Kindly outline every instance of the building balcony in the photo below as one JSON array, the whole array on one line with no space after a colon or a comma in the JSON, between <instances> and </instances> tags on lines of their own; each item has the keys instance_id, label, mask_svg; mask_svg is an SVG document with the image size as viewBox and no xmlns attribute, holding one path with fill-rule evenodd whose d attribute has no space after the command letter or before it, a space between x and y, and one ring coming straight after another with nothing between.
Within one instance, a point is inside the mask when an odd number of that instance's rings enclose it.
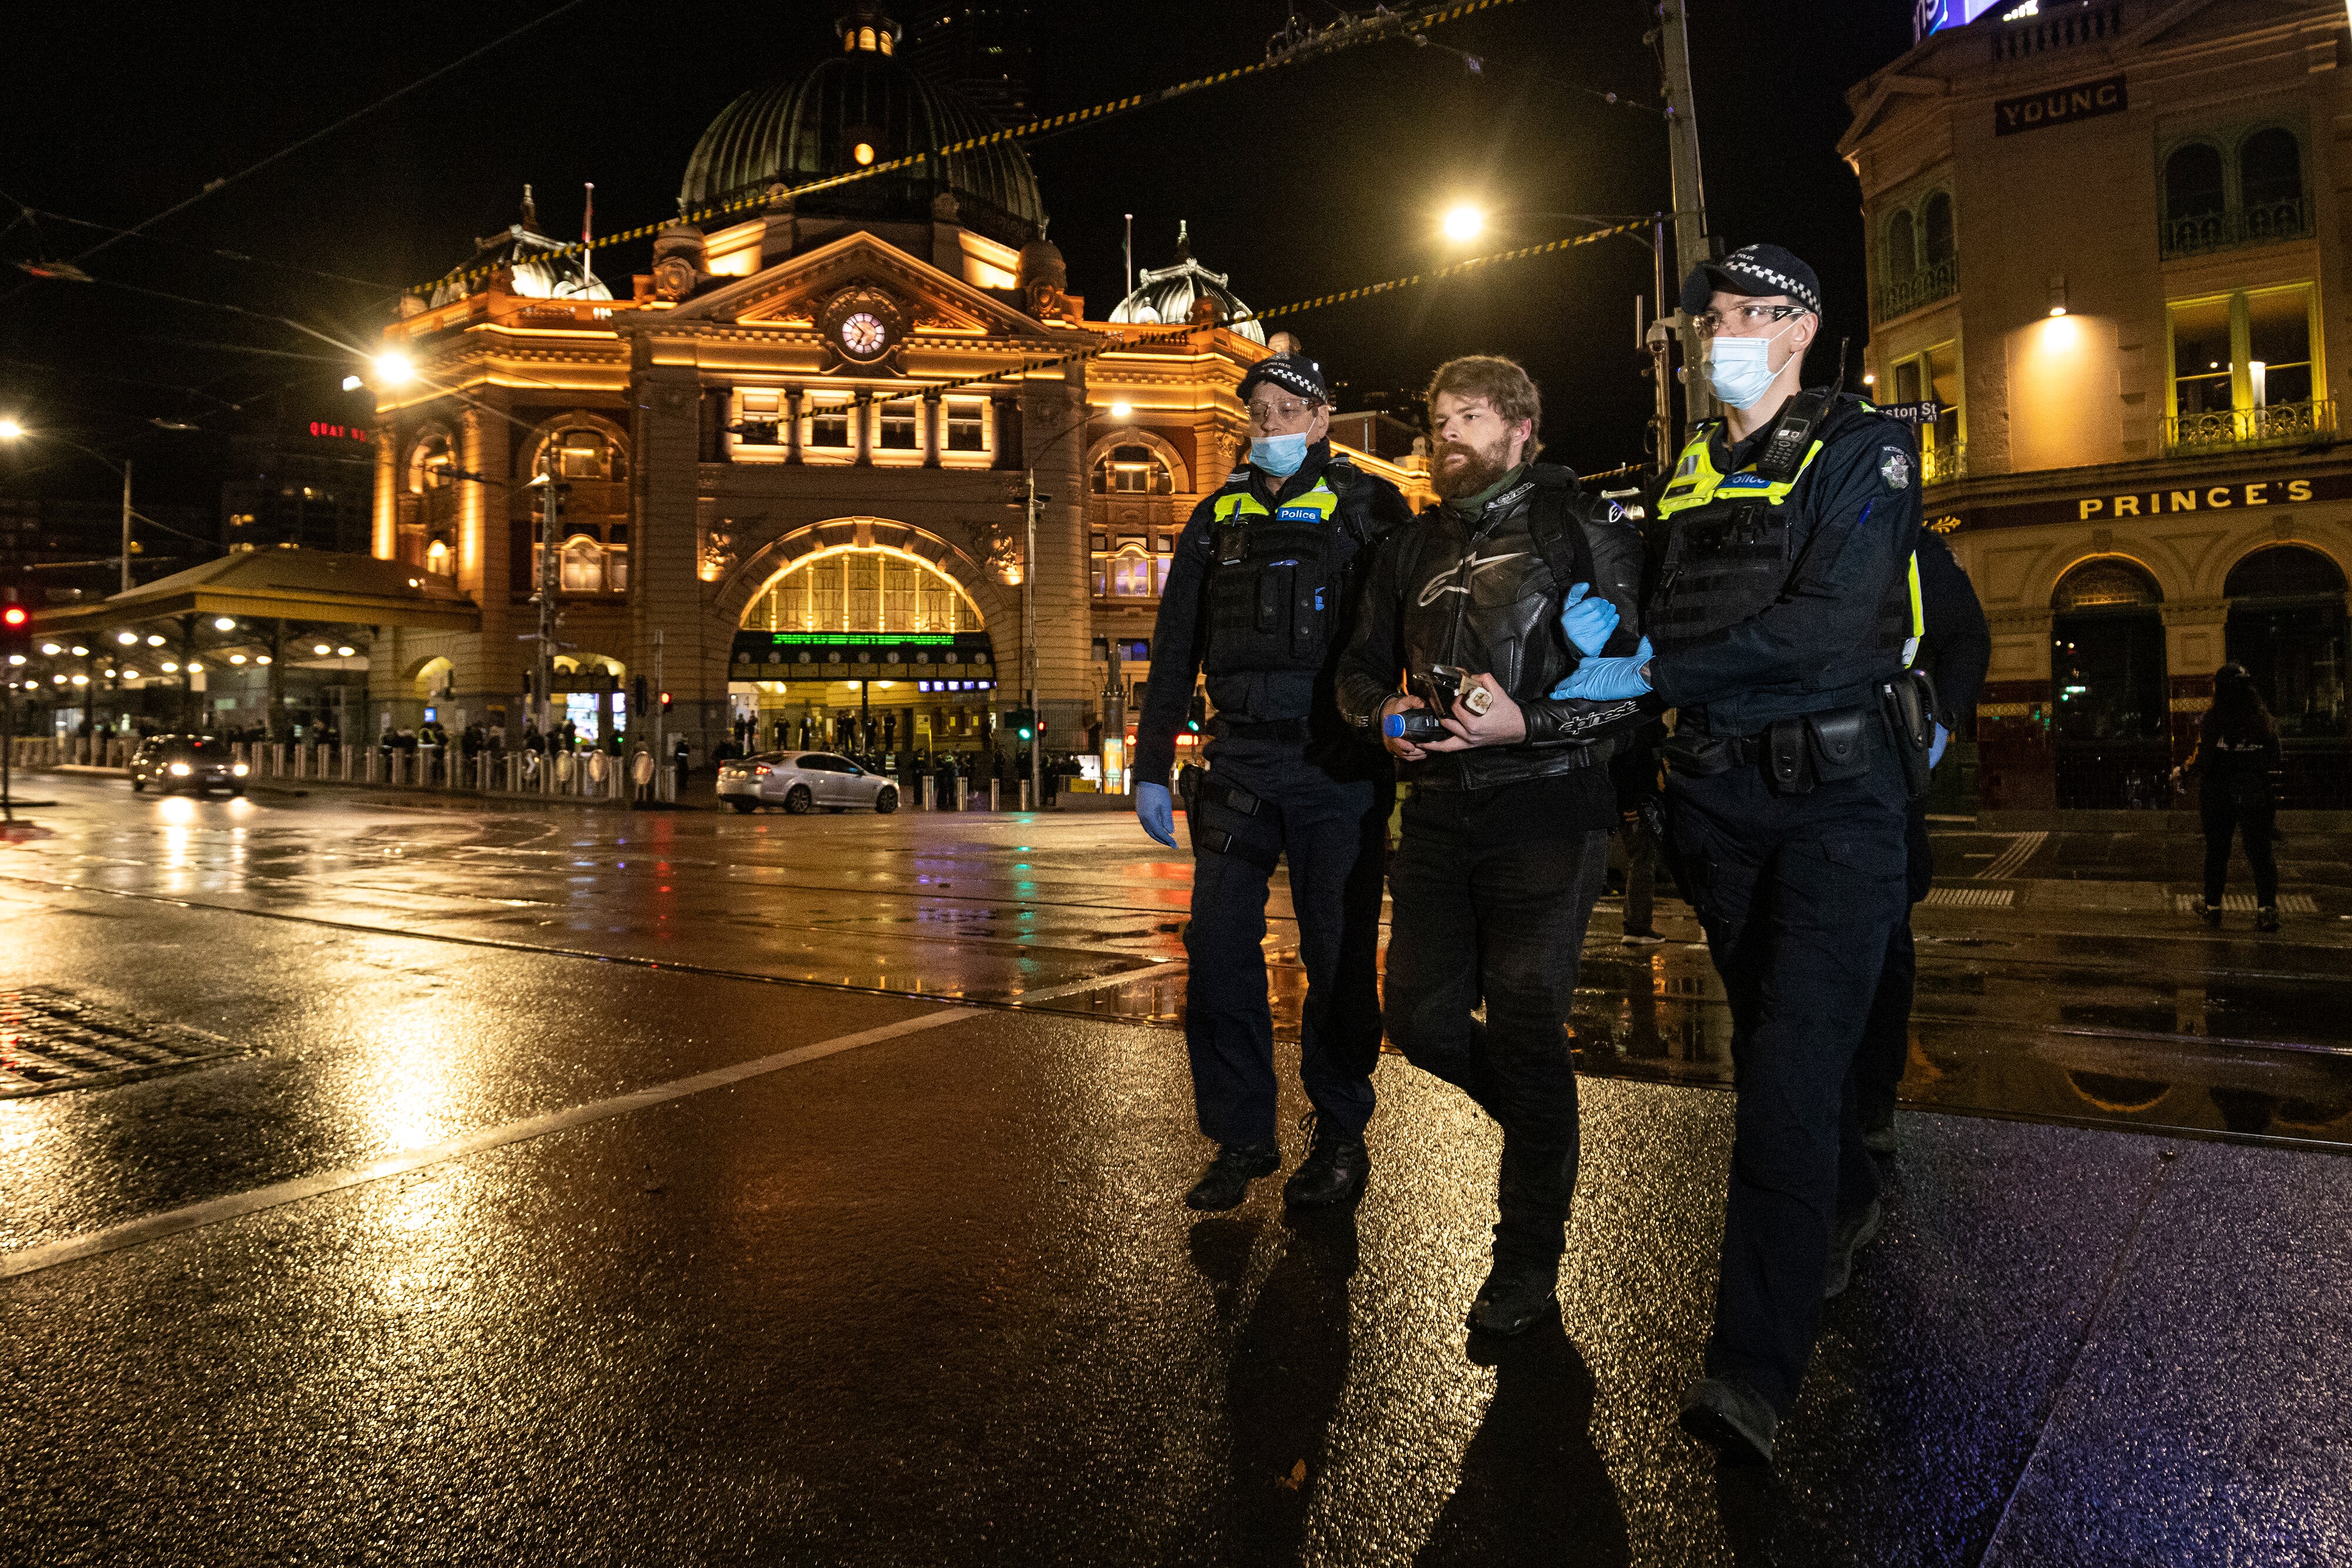
<instances>
[{"instance_id":1,"label":"building balcony","mask_svg":"<svg viewBox=\"0 0 2352 1568\"><path fill-rule=\"evenodd\" d=\"M1928 266L1905 278L1887 284L1879 291L1876 320L1890 320L1958 292L1958 260L1956 255Z\"/></svg>"},{"instance_id":2,"label":"building balcony","mask_svg":"<svg viewBox=\"0 0 2352 1568\"><path fill-rule=\"evenodd\" d=\"M1949 481L1965 476L1967 469L1965 442L1956 440L1923 449L1920 454L1922 485L1932 485Z\"/></svg>"},{"instance_id":3,"label":"building balcony","mask_svg":"<svg viewBox=\"0 0 2352 1568\"><path fill-rule=\"evenodd\" d=\"M2336 439L2336 413L2332 401L2314 400L2251 409L2221 411L2180 416L2166 421L2166 445L2174 454L2192 455L2202 452L2232 452L2254 447L2310 445Z\"/></svg>"},{"instance_id":4,"label":"building balcony","mask_svg":"<svg viewBox=\"0 0 2352 1568\"><path fill-rule=\"evenodd\" d=\"M2305 202L2298 197L2254 206L2164 220L2160 226L2160 246L2163 259L2171 260L2242 246L2303 239L2311 235Z\"/></svg>"}]
</instances>

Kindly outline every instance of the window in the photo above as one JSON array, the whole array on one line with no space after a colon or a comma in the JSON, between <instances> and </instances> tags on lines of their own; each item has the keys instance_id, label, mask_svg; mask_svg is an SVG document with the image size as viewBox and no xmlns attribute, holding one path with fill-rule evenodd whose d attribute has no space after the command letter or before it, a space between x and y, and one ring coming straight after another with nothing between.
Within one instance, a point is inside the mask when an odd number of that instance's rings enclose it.
<instances>
[{"instance_id":1,"label":"window","mask_svg":"<svg viewBox=\"0 0 2352 1568\"><path fill-rule=\"evenodd\" d=\"M2270 125L2252 131L2233 143L2221 137L2201 138L2176 147L2165 156L2161 172L2164 204L2160 235L2162 254L2168 259L2238 246L2302 238L2308 235L2300 140L2291 129Z\"/></svg>"},{"instance_id":2,"label":"window","mask_svg":"<svg viewBox=\"0 0 2352 1568\"><path fill-rule=\"evenodd\" d=\"M1931 194L1922 207L1921 219L1924 246L1923 264L1931 267L1950 259L1955 256L1955 235L1951 198L1948 193L1939 191Z\"/></svg>"},{"instance_id":3,"label":"window","mask_svg":"<svg viewBox=\"0 0 2352 1568\"><path fill-rule=\"evenodd\" d=\"M1940 406L1934 424L1922 426L1919 433L1924 482L1933 483L1958 476L1964 469L1962 386L1956 342L1945 342L1896 362L1894 368L1894 402L1915 402L1934 399Z\"/></svg>"},{"instance_id":4,"label":"window","mask_svg":"<svg viewBox=\"0 0 2352 1568\"><path fill-rule=\"evenodd\" d=\"M1887 271L1891 280L1907 278L1918 267L1918 251L1912 214L1906 209L1894 213L1888 225Z\"/></svg>"},{"instance_id":5,"label":"window","mask_svg":"<svg viewBox=\"0 0 2352 1568\"><path fill-rule=\"evenodd\" d=\"M1958 287L1953 201L1948 190L1930 191L1915 207L1906 204L1886 214L1877 264L1881 285L1874 302L1877 319L1884 320L1901 316L1954 294Z\"/></svg>"},{"instance_id":6,"label":"window","mask_svg":"<svg viewBox=\"0 0 2352 1568\"><path fill-rule=\"evenodd\" d=\"M1139 544L1129 543L1110 559L1110 591L1113 595L1148 597L1155 593L1151 559Z\"/></svg>"},{"instance_id":7,"label":"window","mask_svg":"<svg viewBox=\"0 0 2352 1568\"><path fill-rule=\"evenodd\" d=\"M880 449L910 451L919 448L919 404L909 402L895 402L880 405L877 444Z\"/></svg>"},{"instance_id":8,"label":"window","mask_svg":"<svg viewBox=\"0 0 2352 1568\"><path fill-rule=\"evenodd\" d=\"M877 547L822 553L787 569L754 598L740 624L747 630L936 633L977 631L982 620L954 582L932 564L910 554Z\"/></svg>"},{"instance_id":9,"label":"window","mask_svg":"<svg viewBox=\"0 0 2352 1568\"><path fill-rule=\"evenodd\" d=\"M1145 496L1165 496L1172 494L1172 471L1163 458L1150 445L1138 444L1115 446L1094 465L1092 482L1093 493Z\"/></svg>"},{"instance_id":10,"label":"window","mask_svg":"<svg viewBox=\"0 0 2352 1568\"><path fill-rule=\"evenodd\" d=\"M985 448L986 403L949 402L944 406L946 428L946 450L952 452L982 452Z\"/></svg>"},{"instance_id":11,"label":"window","mask_svg":"<svg viewBox=\"0 0 2352 1568\"><path fill-rule=\"evenodd\" d=\"M626 547L607 549L591 536L568 538L558 555L559 591L569 593L618 593L626 591L628 572ZM534 546L533 554L536 567L540 547Z\"/></svg>"},{"instance_id":12,"label":"window","mask_svg":"<svg viewBox=\"0 0 2352 1568\"><path fill-rule=\"evenodd\" d=\"M853 445L850 431L851 406L842 402L813 405L809 417L808 444L814 448L845 449Z\"/></svg>"},{"instance_id":13,"label":"window","mask_svg":"<svg viewBox=\"0 0 2352 1568\"><path fill-rule=\"evenodd\" d=\"M2171 370L2168 444L2177 450L2268 443L2302 444L2333 435L2334 405L2316 394L2325 382L2316 358L2315 291L2306 284L2174 303L2169 307Z\"/></svg>"}]
</instances>

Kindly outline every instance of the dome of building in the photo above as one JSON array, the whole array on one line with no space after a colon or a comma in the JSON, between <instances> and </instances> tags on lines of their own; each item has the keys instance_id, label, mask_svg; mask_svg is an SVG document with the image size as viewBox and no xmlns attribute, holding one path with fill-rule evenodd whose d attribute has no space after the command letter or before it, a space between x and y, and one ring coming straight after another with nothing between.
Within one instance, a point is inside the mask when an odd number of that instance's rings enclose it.
<instances>
[{"instance_id":1,"label":"dome of building","mask_svg":"<svg viewBox=\"0 0 2352 1568\"><path fill-rule=\"evenodd\" d=\"M746 91L727 106L704 132L690 159L680 193L689 211L763 193L772 184L797 185L876 162L924 153L1000 129L985 112L957 93L927 80L896 53L901 29L871 0L860 0L836 24L843 50L793 83ZM933 201L942 193L954 196L961 223L1003 243L1018 246L1037 233L1045 214L1033 170L1020 147L1004 141L802 196L795 204L803 214L870 220L931 221Z\"/></svg>"},{"instance_id":2,"label":"dome of building","mask_svg":"<svg viewBox=\"0 0 2352 1568\"><path fill-rule=\"evenodd\" d=\"M1262 345L1266 340L1264 329L1255 319L1234 319L1249 315L1250 308L1227 287L1229 275L1213 272L1200 264L1190 250L1188 225L1180 220L1176 263L1166 268L1143 270L1139 286L1109 312L1110 322L1147 325L1182 325L1190 321L1197 300L1206 298L1217 306L1222 320L1239 335Z\"/></svg>"}]
</instances>

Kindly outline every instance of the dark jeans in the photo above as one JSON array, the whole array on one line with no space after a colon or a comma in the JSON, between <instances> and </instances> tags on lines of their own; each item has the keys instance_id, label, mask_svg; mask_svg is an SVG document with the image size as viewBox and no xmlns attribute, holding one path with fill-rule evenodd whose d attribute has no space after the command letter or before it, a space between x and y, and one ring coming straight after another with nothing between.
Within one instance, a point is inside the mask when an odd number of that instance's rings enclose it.
<instances>
[{"instance_id":1,"label":"dark jeans","mask_svg":"<svg viewBox=\"0 0 2352 1568\"><path fill-rule=\"evenodd\" d=\"M1831 1233L1836 1218L1864 1209L1879 1193L1879 1175L1862 1140L1853 1068L1892 933L1905 915L1906 796L1895 758L1881 751L1864 778L1818 786L1805 795L1773 795L1759 768L1740 768L1706 779L1674 776L1667 790L1676 849L1732 1010L1737 1117L1715 1322L1706 1358L1709 1375L1744 1380L1781 1413L1791 1408L1817 1334Z\"/></svg>"},{"instance_id":2,"label":"dark jeans","mask_svg":"<svg viewBox=\"0 0 2352 1568\"><path fill-rule=\"evenodd\" d=\"M1377 1063L1381 1035L1377 978L1381 877L1393 788L1384 781L1336 779L1295 744L1221 738L1209 748L1214 775L1280 806L1280 839L1298 931L1297 952L1308 979L1300 1028L1301 1079L1310 1102L1327 1125L1360 1137L1375 1107L1370 1075ZM1242 856L1204 850L1195 823L1195 869L1185 944L1190 961L1184 1022L1200 1129L1219 1145L1270 1143L1276 1138L1276 1089L1264 940L1270 873Z\"/></svg>"},{"instance_id":3,"label":"dark jeans","mask_svg":"<svg viewBox=\"0 0 2352 1568\"><path fill-rule=\"evenodd\" d=\"M2204 901L2210 907L2221 904L2233 831L2241 834L2254 879L2257 904L2268 908L2277 904L2277 872L2273 845L2275 805L2267 798L2250 803L2234 802L2221 789L2209 784L2200 812L2205 838Z\"/></svg>"},{"instance_id":4,"label":"dark jeans","mask_svg":"<svg viewBox=\"0 0 2352 1568\"><path fill-rule=\"evenodd\" d=\"M1497 1182L1496 1257L1540 1263L1561 1256L1575 1180L1578 1146L1577 1090L1568 1029L1587 923L1606 875L1609 832L1598 830L1480 847L1444 831L1454 791L1423 791L1408 810L1403 841L1391 873L1392 909L1384 1015L1389 1036L1414 1065L1461 1088L1502 1127L1505 1139ZM1473 1015L1483 1001L1485 1022Z\"/></svg>"},{"instance_id":5,"label":"dark jeans","mask_svg":"<svg viewBox=\"0 0 2352 1568\"><path fill-rule=\"evenodd\" d=\"M1906 908L1887 942L1885 962L1854 1064L1860 1113L1864 1127L1883 1122L1894 1110L1907 1061L1910 1021L1916 984L1916 954L1907 905L1924 899L1932 887L1934 866L1924 799L1910 803L1906 836Z\"/></svg>"}]
</instances>

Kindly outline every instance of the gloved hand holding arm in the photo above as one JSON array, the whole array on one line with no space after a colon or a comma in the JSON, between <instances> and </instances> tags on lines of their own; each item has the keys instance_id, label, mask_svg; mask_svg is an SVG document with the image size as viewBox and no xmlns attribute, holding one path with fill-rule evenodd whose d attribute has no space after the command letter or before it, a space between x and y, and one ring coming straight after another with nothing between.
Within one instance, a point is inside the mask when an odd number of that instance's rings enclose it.
<instances>
[{"instance_id":1,"label":"gloved hand holding arm","mask_svg":"<svg viewBox=\"0 0 2352 1568\"><path fill-rule=\"evenodd\" d=\"M1145 831L1155 841L1171 849L1175 849L1177 844L1173 831L1171 794L1167 785L1144 782L1137 785L1135 809L1137 816Z\"/></svg>"},{"instance_id":2,"label":"gloved hand holding arm","mask_svg":"<svg viewBox=\"0 0 2352 1568\"><path fill-rule=\"evenodd\" d=\"M1579 582L1570 587L1564 600L1560 622L1564 634L1586 660L1601 655L1612 634L1621 621L1620 611L1606 597L1593 594L1590 582Z\"/></svg>"},{"instance_id":3,"label":"gloved hand holding arm","mask_svg":"<svg viewBox=\"0 0 2352 1568\"><path fill-rule=\"evenodd\" d=\"M1556 699L1579 699L1600 702L1623 700L1642 695L1653 689L1644 671L1654 655L1648 638L1643 637L1632 655L1614 658L1587 658L1570 676L1557 685L1549 695Z\"/></svg>"}]
</instances>

